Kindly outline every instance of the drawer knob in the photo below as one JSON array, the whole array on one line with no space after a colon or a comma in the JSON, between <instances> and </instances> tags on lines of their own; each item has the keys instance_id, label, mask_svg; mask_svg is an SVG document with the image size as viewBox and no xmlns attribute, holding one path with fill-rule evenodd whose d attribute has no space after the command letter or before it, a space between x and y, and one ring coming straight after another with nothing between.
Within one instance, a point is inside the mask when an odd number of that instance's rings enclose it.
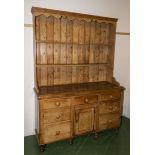
<instances>
[{"instance_id":1,"label":"drawer knob","mask_svg":"<svg viewBox=\"0 0 155 155\"><path fill-rule=\"evenodd\" d=\"M55 102L56 106L60 106L60 102L56 102L56 104Z\"/></svg>"},{"instance_id":2,"label":"drawer knob","mask_svg":"<svg viewBox=\"0 0 155 155\"><path fill-rule=\"evenodd\" d=\"M60 131L56 131L56 135L60 135Z\"/></svg>"},{"instance_id":3,"label":"drawer knob","mask_svg":"<svg viewBox=\"0 0 155 155\"><path fill-rule=\"evenodd\" d=\"M110 98L113 98L113 95L110 95Z\"/></svg>"},{"instance_id":4,"label":"drawer knob","mask_svg":"<svg viewBox=\"0 0 155 155\"><path fill-rule=\"evenodd\" d=\"M88 103L88 99L86 97L85 102Z\"/></svg>"},{"instance_id":5,"label":"drawer knob","mask_svg":"<svg viewBox=\"0 0 155 155\"><path fill-rule=\"evenodd\" d=\"M61 115L59 115L55 117L58 119L60 119Z\"/></svg>"},{"instance_id":6,"label":"drawer knob","mask_svg":"<svg viewBox=\"0 0 155 155\"><path fill-rule=\"evenodd\" d=\"M113 120L108 120L109 123L113 122L111 121Z\"/></svg>"},{"instance_id":7,"label":"drawer knob","mask_svg":"<svg viewBox=\"0 0 155 155\"><path fill-rule=\"evenodd\" d=\"M111 110L114 108L111 106L108 108Z\"/></svg>"}]
</instances>

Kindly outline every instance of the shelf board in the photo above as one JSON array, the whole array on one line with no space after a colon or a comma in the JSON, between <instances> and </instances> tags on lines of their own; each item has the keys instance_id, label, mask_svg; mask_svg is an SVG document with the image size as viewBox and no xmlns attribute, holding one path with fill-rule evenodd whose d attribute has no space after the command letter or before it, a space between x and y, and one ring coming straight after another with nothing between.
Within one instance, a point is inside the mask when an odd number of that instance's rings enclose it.
<instances>
[{"instance_id":1,"label":"shelf board","mask_svg":"<svg viewBox=\"0 0 155 155\"><path fill-rule=\"evenodd\" d=\"M97 65L110 65L110 63L91 63L89 64L37 64L36 67L37 67L48 66L46 67L51 66L84 66Z\"/></svg>"},{"instance_id":2,"label":"shelf board","mask_svg":"<svg viewBox=\"0 0 155 155\"><path fill-rule=\"evenodd\" d=\"M67 44L80 45L97 45L110 46L115 45L112 43L107 44L101 43L80 43L66 42L55 42L48 40L36 40L36 43L46 43L59 44Z\"/></svg>"}]
</instances>

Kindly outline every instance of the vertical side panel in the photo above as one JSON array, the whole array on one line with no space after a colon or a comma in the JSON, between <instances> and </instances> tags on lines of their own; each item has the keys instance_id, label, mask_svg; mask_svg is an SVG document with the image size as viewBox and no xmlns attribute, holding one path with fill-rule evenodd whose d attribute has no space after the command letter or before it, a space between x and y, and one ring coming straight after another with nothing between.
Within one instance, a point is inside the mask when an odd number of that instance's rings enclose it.
<instances>
[{"instance_id":1,"label":"vertical side panel","mask_svg":"<svg viewBox=\"0 0 155 155\"><path fill-rule=\"evenodd\" d=\"M58 19L54 17L54 42L60 42L60 19Z\"/></svg>"},{"instance_id":2,"label":"vertical side panel","mask_svg":"<svg viewBox=\"0 0 155 155\"><path fill-rule=\"evenodd\" d=\"M67 35L67 19L65 18L61 18L61 41L62 43L66 43Z\"/></svg>"},{"instance_id":3,"label":"vertical side panel","mask_svg":"<svg viewBox=\"0 0 155 155\"><path fill-rule=\"evenodd\" d=\"M116 26L113 24L109 24L109 43L114 44L115 40L115 36Z\"/></svg>"},{"instance_id":4,"label":"vertical side panel","mask_svg":"<svg viewBox=\"0 0 155 155\"><path fill-rule=\"evenodd\" d=\"M73 48L72 59L72 63L75 64L79 63L78 62L78 45L75 45L74 43Z\"/></svg>"},{"instance_id":5,"label":"vertical side panel","mask_svg":"<svg viewBox=\"0 0 155 155\"><path fill-rule=\"evenodd\" d=\"M62 64L66 64L66 44L61 44L61 54L59 55L62 55L58 57L60 57L60 63Z\"/></svg>"},{"instance_id":6,"label":"vertical side panel","mask_svg":"<svg viewBox=\"0 0 155 155\"><path fill-rule=\"evenodd\" d=\"M95 43L95 32L96 22L92 21L94 22L91 22L91 26L90 35L90 43Z\"/></svg>"},{"instance_id":7,"label":"vertical side panel","mask_svg":"<svg viewBox=\"0 0 155 155\"><path fill-rule=\"evenodd\" d=\"M36 54L37 64L41 64L41 60L39 59L41 59L40 52L40 43L36 43Z\"/></svg>"},{"instance_id":8,"label":"vertical side panel","mask_svg":"<svg viewBox=\"0 0 155 155\"><path fill-rule=\"evenodd\" d=\"M39 67L38 66L36 70L37 80L37 85L40 86L41 86L41 68Z\"/></svg>"},{"instance_id":9,"label":"vertical side panel","mask_svg":"<svg viewBox=\"0 0 155 155\"><path fill-rule=\"evenodd\" d=\"M54 66L54 85L56 85L60 84L60 67L58 66Z\"/></svg>"},{"instance_id":10,"label":"vertical side panel","mask_svg":"<svg viewBox=\"0 0 155 155\"><path fill-rule=\"evenodd\" d=\"M46 40L46 17L43 15L41 15L40 18L40 40L44 40L42 41Z\"/></svg>"},{"instance_id":11,"label":"vertical side panel","mask_svg":"<svg viewBox=\"0 0 155 155\"><path fill-rule=\"evenodd\" d=\"M72 57L73 45L71 44L67 44L67 49L66 53L67 51L66 56L66 60L67 58L66 62L67 64L71 64L72 62Z\"/></svg>"},{"instance_id":12,"label":"vertical side panel","mask_svg":"<svg viewBox=\"0 0 155 155\"><path fill-rule=\"evenodd\" d=\"M84 21L80 21L79 28L79 42L80 44L84 44Z\"/></svg>"},{"instance_id":13,"label":"vertical side panel","mask_svg":"<svg viewBox=\"0 0 155 155\"><path fill-rule=\"evenodd\" d=\"M100 44L101 30L101 24L96 22L96 26L95 37L95 43Z\"/></svg>"},{"instance_id":14,"label":"vertical side panel","mask_svg":"<svg viewBox=\"0 0 155 155\"><path fill-rule=\"evenodd\" d=\"M47 86L47 67L45 66L43 66L39 69L41 69L41 74L40 78L41 82L41 86Z\"/></svg>"},{"instance_id":15,"label":"vertical side panel","mask_svg":"<svg viewBox=\"0 0 155 155\"><path fill-rule=\"evenodd\" d=\"M47 51L47 58L48 64L53 64L54 60L54 55L53 48L53 44L49 43L46 45Z\"/></svg>"},{"instance_id":16,"label":"vertical side panel","mask_svg":"<svg viewBox=\"0 0 155 155\"><path fill-rule=\"evenodd\" d=\"M55 68L51 67L46 68L48 69L48 86L52 86L54 83L54 69Z\"/></svg>"},{"instance_id":17,"label":"vertical side panel","mask_svg":"<svg viewBox=\"0 0 155 155\"><path fill-rule=\"evenodd\" d=\"M54 44L54 64L60 64L60 53L61 55L60 50L60 44Z\"/></svg>"},{"instance_id":18,"label":"vertical side panel","mask_svg":"<svg viewBox=\"0 0 155 155\"><path fill-rule=\"evenodd\" d=\"M73 43L79 43L79 21L75 19L73 22Z\"/></svg>"},{"instance_id":19,"label":"vertical side panel","mask_svg":"<svg viewBox=\"0 0 155 155\"><path fill-rule=\"evenodd\" d=\"M54 26L53 28L54 24L54 22L53 24L54 20L52 16L49 17L47 17L47 40L52 41L53 41L53 32L54 34L53 30L54 32Z\"/></svg>"},{"instance_id":20,"label":"vertical side panel","mask_svg":"<svg viewBox=\"0 0 155 155\"><path fill-rule=\"evenodd\" d=\"M36 16L35 19L35 30L36 38L34 39L39 40L40 40L40 16Z\"/></svg>"},{"instance_id":21,"label":"vertical side panel","mask_svg":"<svg viewBox=\"0 0 155 155\"><path fill-rule=\"evenodd\" d=\"M40 64L47 64L47 54L46 47L46 43L40 43Z\"/></svg>"},{"instance_id":22,"label":"vertical side panel","mask_svg":"<svg viewBox=\"0 0 155 155\"><path fill-rule=\"evenodd\" d=\"M72 66L66 66L66 84L71 84L72 82Z\"/></svg>"},{"instance_id":23,"label":"vertical side panel","mask_svg":"<svg viewBox=\"0 0 155 155\"><path fill-rule=\"evenodd\" d=\"M85 37L84 35L85 39L85 43L88 44L90 43L90 22L86 22L85 20Z\"/></svg>"}]
</instances>

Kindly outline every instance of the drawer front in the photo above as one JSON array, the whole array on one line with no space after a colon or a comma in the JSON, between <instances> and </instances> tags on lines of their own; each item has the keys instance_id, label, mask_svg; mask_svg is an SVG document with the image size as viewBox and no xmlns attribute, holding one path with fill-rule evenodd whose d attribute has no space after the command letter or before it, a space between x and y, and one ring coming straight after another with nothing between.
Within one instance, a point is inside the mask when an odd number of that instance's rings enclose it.
<instances>
[{"instance_id":1,"label":"drawer front","mask_svg":"<svg viewBox=\"0 0 155 155\"><path fill-rule=\"evenodd\" d=\"M65 98L63 99L46 99L40 100L40 108L42 109L57 108L63 107L67 107L71 105L71 99Z\"/></svg>"},{"instance_id":2,"label":"drawer front","mask_svg":"<svg viewBox=\"0 0 155 155\"><path fill-rule=\"evenodd\" d=\"M110 102L111 101L107 102L102 102L104 101L100 102L99 109L99 114L113 113L117 113L120 112L120 102L119 101L115 102L116 101Z\"/></svg>"},{"instance_id":3,"label":"drawer front","mask_svg":"<svg viewBox=\"0 0 155 155\"><path fill-rule=\"evenodd\" d=\"M96 95L84 95L86 96L82 96L76 97L74 99L74 104L86 104L86 103L88 104L91 103L89 104L93 103L97 103L98 101L98 96Z\"/></svg>"},{"instance_id":4,"label":"drawer front","mask_svg":"<svg viewBox=\"0 0 155 155\"><path fill-rule=\"evenodd\" d=\"M71 125L70 120L69 122L65 122L60 124L61 123L57 124L59 123L54 123L50 125L46 125L48 124L42 126L42 129L40 135L40 143L48 143L59 140L69 138L71 134L70 133L70 127L71 129L70 125L71 127L70 123Z\"/></svg>"},{"instance_id":5,"label":"drawer front","mask_svg":"<svg viewBox=\"0 0 155 155\"><path fill-rule=\"evenodd\" d=\"M99 115L99 129L101 130L106 129L119 127L120 125L120 120L121 122L120 115L118 114L112 114L110 115Z\"/></svg>"},{"instance_id":6,"label":"drawer front","mask_svg":"<svg viewBox=\"0 0 155 155\"><path fill-rule=\"evenodd\" d=\"M43 110L41 112L41 123L51 123L55 122L66 121L70 120L70 108L58 108L60 109L55 108L57 109L53 109Z\"/></svg>"},{"instance_id":7,"label":"drawer front","mask_svg":"<svg viewBox=\"0 0 155 155\"><path fill-rule=\"evenodd\" d=\"M102 94L100 96L100 101L111 100L115 100L116 99L117 100L121 98L121 92L119 91L113 91L108 93Z\"/></svg>"}]
</instances>

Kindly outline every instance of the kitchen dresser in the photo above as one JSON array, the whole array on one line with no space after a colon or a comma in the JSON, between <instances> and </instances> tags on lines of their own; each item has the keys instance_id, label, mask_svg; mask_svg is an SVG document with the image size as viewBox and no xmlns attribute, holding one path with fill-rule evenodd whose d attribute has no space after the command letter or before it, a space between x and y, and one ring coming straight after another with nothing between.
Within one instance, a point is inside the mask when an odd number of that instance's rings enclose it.
<instances>
[{"instance_id":1,"label":"kitchen dresser","mask_svg":"<svg viewBox=\"0 0 155 155\"><path fill-rule=\"evenodd\" d=\"M45 151L45 144L51 143L57 141L67 139L72 143L74 137L91 132L92 132L96 138L98 134L101 131L109 129L118 129L121 124L121 119L123 104L123 96L125 88L118 83L113 76L114 64L115 39L117 19L92 15L83 14L63 11L42 8L32 7L34 40L34 62L35 84L34 90L35 90L37 98L36 107L36 133L41 152Z\"/></svg>"}]
</instances>

